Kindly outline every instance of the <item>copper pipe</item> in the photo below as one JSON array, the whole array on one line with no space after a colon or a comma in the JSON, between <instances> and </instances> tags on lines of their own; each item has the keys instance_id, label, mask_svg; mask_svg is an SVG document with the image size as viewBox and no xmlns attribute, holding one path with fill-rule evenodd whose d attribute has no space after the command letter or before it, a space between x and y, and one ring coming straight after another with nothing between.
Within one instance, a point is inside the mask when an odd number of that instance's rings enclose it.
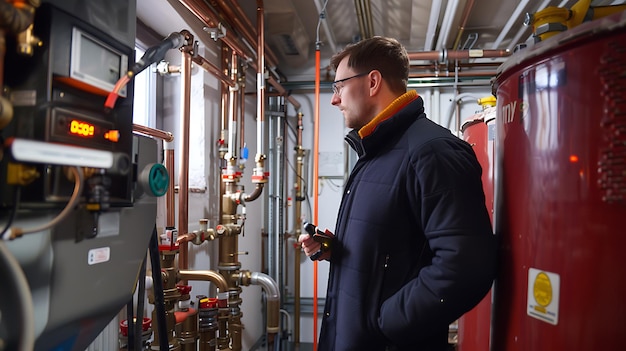
<instances>
[{"instance_id":1,"label":"copper pipe","mask_svg":"<svg viewBox=\"0 0 626 351\"><path fill-rule=\"evenodd\" d=\"M457 66L461 68L489 67L497 67L501 65L503 61L494 61L490 62L457 62L455 65L437 62L425 64L414 64L410 65L410 69L415 70L445 71L446 70L450 71L455 70L453 66Z\"/></svg>"},{"instance_id":2,"label":"copper pipe","mask_svg":"<svg viewBox=\"0 0 626 351\"><path fill-rule=\"evenodd\" d=\"M285 96L285 97L294 107L298 112L301 108L301 104L294 98L290 95L288 93L286 89L272 77L268 77L268 81L276 90L280 95Z\"/></svg>"},{"instance_id":3,"label":"copper pipe","mask_svg":"<svg viewBox=\"0 0 626 351\"><path fill-rule=\"evenodd\" d=\"M245 39L250 43L256 42L254 28L252 24L237 1L229 0L228 1L222 0L216 0L226 18L232 19L235 23L235 27L241 31ZM275 66L279 63L277 57L268 46L266 49L266 56L270 66Z\"/></svg>"},{"instance_id":4,"label":"copper pipe","mask_svg":"<svg viewBox=\"0 0 626 351\"><path fill-rule=\"evenodd\" d=\"M179 2L185 6L190 12L210 28L216 28L218 25L218 20L220 16L209 6L204 1L196 0L179 0ZM227 30L225 36L220 39L224 42L241 56L247 59L252 59L250 54L241 43L234 33L231 31Z\"/></svg>"},{"instance_id":5,"label":"copper pipe","mask_svg":"<svg viewBox=\"0 0 626 351\"><path fill-rule=\"evenodd\" d=\"M213 283L218 289L220 293L228 292L228 283L222 275L217 272L209 270L180 270L178 274L181 281L193 280L194 281L208 281Z\"/></svg>"},{"instance_id":6,"label":"copper pipe","mask_svg":"<svg viewBox=\"0 0 626 351\"><path fill-rule=\"evenodd\" d=\"M170 180L168 185L168 189L166 193L166 227L175 227L175 196L174 173L174 167L175 163L174 158L175 153L173 147L173 143L165 143L165 155L164 159L166 168L168 172L169 178Z\"/></svg>"},{"instance_id":7,"label":"copper pipe","mask_svg":"<svg viewBox=\"0 0 626 351\"><path fill-rule=\"evenodd\" d=\"M137 124L133 124L133 131L139 133L160 139L161 139L167 142L173 142L174 138L173 134L170 132L157 129Z\"/></svg>"},{"instance_id":8,"label":"copper pipe","mask_svg":"<svg viewBox=\"0 0 626 351\"><path fill-rule=\"evenodd\" d=\"M202 1L196 0L179 0L179 2L208 27L213 28L217 28L217 21L213 19L220 17L207 4ZM237 55L249 62L252 69L258 70L257 66L251 58L255 53L250 53L236 36L231 31L227 31L225 36L220 39L232 49L236 51ZM290 97L288 99L298 109L300 108L300 105L294 98ZM281 87L279 83L274 79L270 80L270 84L276 88ZM269 61L271 65L275 66L277 63ZM258 36L264 39L264 33L263 35ZM256 53L257 57L261 56L260 54Z\"/></svg>"},{"instance_id":9,"label":"copper pipe","mask_svg":"<svg viewBox=\"0 0 626 351\"><path fill-rule=\"evenodd\" d=\"M454 60L459 59L482 58L498 58L511 56L511 52L507 50L463 50L459 51L453 50L448 50L444 49L439 51L428 51L408 53L409 60L422 60L439 61L443 62L449 59Z\"/></svg>"},{"instance_id":10,"label":"copper pipe","mask_svg":"<svg viewBox=\"0 0 626 351\"><path fill-rule=\"evenodd\" d=\"M454 43L452 47L455 51L456 50L458 46L465 29L469 16L473 8L474 4L474 0L468 0L465 5L462 16L462 19L460 24L458 33Z\"/></svg>"},{"instance_id":11,"label":"copper pipe","mask_svg":"<svg viewBox=\"0 0 626 351\"><path fill-rule=\"evenodd\" d=\"M189 154L190 114L191 84L191 65L192 63L191 56L188 52L182 51L181 75L180 94L182 97L180 108L180 131L181 135L180 142L179 181L179 190L178 195L179 199L178 206L178 232L185 235L188 231L188 201L189 179ZM188 245L182 245L179 250L178 263L178 267L183 270L188 268ZM181 282L186 285L186 280Z\"/></svg>"},{"instance_id":12,"label":"copper pipe","mask_svg":"<svg viewBox=\"0 0 626 351\"><path fill-rule=\"evenodd\" d=\"M467 71L453 72L445 71L443 72L419 73L415 73L409 74L409 78L420 78L443 77L456 77L454 76L463 77L477 77L496 76L497 71Z\"/></svg>"},{"instance_id":13,"label":"copper pipe","mask_svg":"<svg viewBox=\"0 0 626 351\"><path fill-rule=\"evenodd\" d=\"M226 75L217 67L203 57L198 55L192 58L193 62L197 64L208 72L213 74L217 78L224 84L230 87L234 87L236 84L236 82Z\"/></svg>"}]
</instances>

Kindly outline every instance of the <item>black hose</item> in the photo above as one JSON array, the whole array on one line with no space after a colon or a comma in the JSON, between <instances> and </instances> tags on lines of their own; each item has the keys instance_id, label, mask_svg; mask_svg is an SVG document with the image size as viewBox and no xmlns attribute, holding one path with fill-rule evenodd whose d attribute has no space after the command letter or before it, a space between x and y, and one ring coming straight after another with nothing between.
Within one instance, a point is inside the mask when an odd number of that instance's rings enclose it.
<instances>
[{"instance_id":1,"label":"black hose","mask_svg":"<svg viewBox=\"0 0 626 351\"><path fill-rule=\"evenodd\" d=\"M133 345L134 345L134 350L139 351L142 349L143 319L145 292L146 261L148 257L144 257L140 270L138 282L139 285L137 295L136 321L134 327L134 333L135 337Z\"/></svg>"},{"instance_id":2,"label":"black hose","mask_svg":"<svg viewBox=\"0 0 626 351\"><path fill-rule=\"evenodd\" d=\"M131 345L134 345L133 341L135 338L134 331L134 327L133 327L135 324L133 308L133 297L131 297L131 298L127 304L126 311L127 325L127 346L129 351L133 351L138 349L136 349L131 347Z\"/></svg>"},{"instance_id":3,"label":"black hose","mask_svg":"<svg viewBox=\"0 0 626 351\"><path fill-rule=\"evenodd\" d=\"M167 325L162 278L161 276L160 255L158 245L158 241L156 225L155 224L149 247L152 269L154 296L154 302L157 321L157 330L159 337L160 347L160 351L169 351L169 339L167 333Z\"/></svg>"}]
</instances>

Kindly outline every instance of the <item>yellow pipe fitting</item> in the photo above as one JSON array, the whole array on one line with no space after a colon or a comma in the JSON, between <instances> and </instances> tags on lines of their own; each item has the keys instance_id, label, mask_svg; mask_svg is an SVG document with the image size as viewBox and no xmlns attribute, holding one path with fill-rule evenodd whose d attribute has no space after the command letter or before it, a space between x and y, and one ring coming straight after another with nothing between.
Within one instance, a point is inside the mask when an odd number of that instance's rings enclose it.
<instances>
[{"instance_id":1,"label":"yellow pipe fitting","mask_svg":"<svg viewBox=\"0 0 626 351\"><path fill-rule=\"evenodd\" d=\"M595 7L591 7L592 13L592 20L593 20L611 15L619 12L626 11L626 4L622 5L604 6Z\"/></svg>"},{"instance_id":2,"label":"yellow pipe fitting","mask_svg":"<svg viewBox=\"0 0 626 351\"><path fill-rule=\"evenodd\" d=\"M492 95L490 96L489 96L481 98L478 99L477 102L483 109L484 110L490 107L495 107L496 105L496 97Z\"/></svg>"},{"instance_id":3,"label":"yellow pipe fitting","mask_svg":"<svg viewBox=\"0 0 626 351\"><path fill-rule=\"evenodd\" d=\"M569 30L579 25L583 22L590 7L591 0L580 0L572 6L570 10L571 14L567 21L567 26Z\"/></svg>"},{"instance_id":4,"label":"yellow pipe fitting","mask_svg":"<svg viewBox=\"0 0 626 351\"><path fill-rule=\"evenodd\" d=\"M9 162L7 168L7 184L12 185L16 185L25 186L31 183L36 179L40 177L39 173L34 166L27 166L23 164L19 164L11 162Z\"/></svg>"},{"instance_id":5,"label":"yellow pipe fitting","mask_svg":"<svg viewBox=\"0 0 626 351\"><path fill-rule=\"evenodd\" d=\"M533 32L535 36L540 38L540 40L544 40L561 32L566 30L567 26L566 24L571 15L571 11L565 8L553 7L546 7L546 8L534 14L532 20Z\"/></svg>"}]
</instances>

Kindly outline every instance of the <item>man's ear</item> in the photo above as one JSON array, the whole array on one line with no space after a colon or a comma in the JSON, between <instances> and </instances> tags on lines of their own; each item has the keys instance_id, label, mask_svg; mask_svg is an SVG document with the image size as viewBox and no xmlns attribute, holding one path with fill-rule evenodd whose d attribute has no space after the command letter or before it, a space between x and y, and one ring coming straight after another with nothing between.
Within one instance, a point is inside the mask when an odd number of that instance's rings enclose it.
<instances>
[{"instance_id":1,"label":"man's ear","mask_svg":"<svg viewBox=\"0 0 626 351\"><path fill-rule=\"evenodd\" d=\"M370 96L372 96L376 95L380 93L383 86L383 81L382 74L377 70L372 70L368 75L367 77L369 81L370 87L369 85Z\"/></svg>"}]
</instances>

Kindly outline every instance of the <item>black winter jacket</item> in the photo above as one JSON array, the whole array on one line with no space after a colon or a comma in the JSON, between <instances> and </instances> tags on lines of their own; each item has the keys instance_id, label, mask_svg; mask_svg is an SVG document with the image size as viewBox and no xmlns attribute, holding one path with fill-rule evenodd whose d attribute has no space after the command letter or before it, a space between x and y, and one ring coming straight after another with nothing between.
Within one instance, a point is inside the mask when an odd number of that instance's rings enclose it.
<instances>
[{"instance_id":1,"label":"black winter jacket","mask_svg":"<svg viewBox=\"0 0 626 351\"><path fill-rule=\"evenodd\" d=\"M352 131L345 139L360 156L345 187L335 230L336 238L333 245L326 302L319 342L319 351L373 350L401 350L438 351L447 349L448 325L476 305L490 289L495 271L495 243L481 182L481 168L470 145L425 117L422 98L412 91L395 100L400 110L377 124L371 133L361 138L357 131Z\"/></svg>"}]
</instances>

